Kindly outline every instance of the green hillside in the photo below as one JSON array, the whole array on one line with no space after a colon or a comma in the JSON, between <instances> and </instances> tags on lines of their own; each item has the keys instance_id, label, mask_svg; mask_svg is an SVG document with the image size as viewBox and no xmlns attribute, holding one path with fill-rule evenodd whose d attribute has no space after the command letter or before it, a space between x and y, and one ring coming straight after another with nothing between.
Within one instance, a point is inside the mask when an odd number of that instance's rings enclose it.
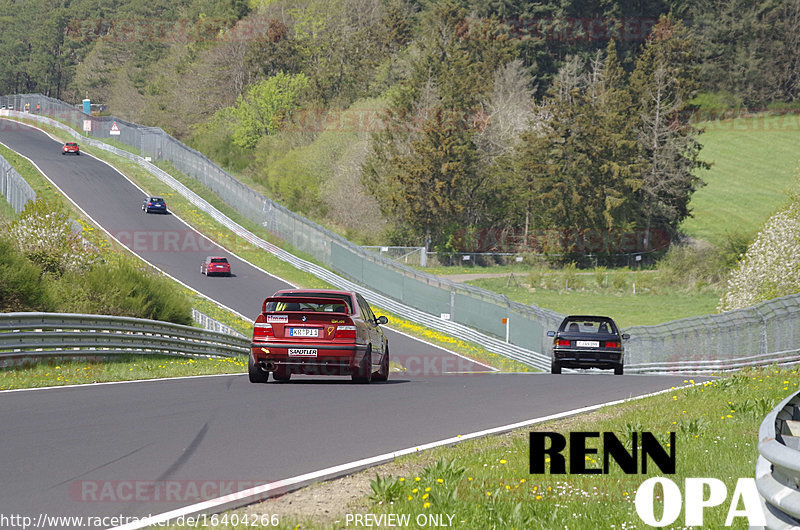
<instances>
[{"instance_id":1,"label":"green hillside","mask_svg":"<svg viewBox=\"0 0 800 530\"><path fill-rule=\"evenodd\" d=\"M706 131L699 139L704 146L700 156L712 165L711 169L698 171L707 185L694 194L690 203L694 217L685 220L681 227L687 235L716 244L724 243L728 234L741 233L751 238L770 215L785 203L788 190L794 185L800 158L800 118L796 115L781 116L764 116L703 123Z\"/></svg>"}]
</instances>

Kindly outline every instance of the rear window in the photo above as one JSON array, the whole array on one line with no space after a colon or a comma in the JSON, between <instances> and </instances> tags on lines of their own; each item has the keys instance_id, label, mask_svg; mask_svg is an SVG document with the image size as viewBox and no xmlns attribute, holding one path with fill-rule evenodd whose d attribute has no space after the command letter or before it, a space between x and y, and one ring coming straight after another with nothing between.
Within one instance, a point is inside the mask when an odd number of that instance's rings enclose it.
<instances>
[{"instance_id":1,"label":"rear window","mask_svg":"<svg viewBox=\"0 0 800 530\"><path fill-rule=\"evenodd\" d=\"M301 311L304 312L325 312L346 313L346 304L341 300L337 301L333 300L329 303L287 302L271 302L267 304L267 312L274 312Z\"/></svg>"},{"instance_id":2,"label":"rear window","mask_svg":"<svg viewBox=\"0 0 800 530\"><path fill-rule=\"evenodd\" d=\"M211 263L228 263L227 259L225 258L213 258L212 260L211 258Z\"/></svg>"},{"instance_id":3,"label":"rear window","mask_svg":"<svg viewBox=\"0 0 800 530\"><path fill-rule=\"evenodd\" d=\"M566 321L561 331L571 332L592 333L612 333L616 334L617 330L612 321L607 319L576 318Z\"/></svg>"},{"instance_id":4,"label":"rear window","mask_svg":"<svg viewBox=\"0 0 800 530\"><path fill-rule=\"evenodd\" d=\"M162 203L163 201L163 199L159 197L154 197L150 199L150 202L158 203Z\"/></svg>"},{"instance_id":5,"label":"rear window","mask_svg":"<svg viewBox=\"0 0 800 530\"><path fill-rule=\"evenodd\" d=\"M269 302L266 307L266 312L283 311L300 311L343 312L345 306L348 314L353 314L353 311L350 297L345 295L329 295L314 293L286 293L278 296L282 297L289 297L294 296L312 298L321 298L330 299L329 303L319 304L313 303Z\"/></svg>"}]
</instances>

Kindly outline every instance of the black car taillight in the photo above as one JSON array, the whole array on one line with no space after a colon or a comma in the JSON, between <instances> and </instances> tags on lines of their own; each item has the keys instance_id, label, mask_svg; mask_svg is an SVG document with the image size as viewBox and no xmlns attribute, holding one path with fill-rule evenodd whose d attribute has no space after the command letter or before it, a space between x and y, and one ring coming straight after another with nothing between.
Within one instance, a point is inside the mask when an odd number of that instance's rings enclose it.
<instances>
[{"instance_id":1,"label":"black car taillight","mask_svg":"<svg viewBox=\"0 0 800 530\"><path fill-rule=\"evenodd\" d=\"M558 346L570 346L570 342L569 340L559 339L555 341L555 344Z\"/></svg>"},{"instance_id":2,"label":"black car taillight","mask_svg":"<svg viewBox=\"0 0 800 530\"><path fill-rule=\"evenodd\" d=\"M621 343L616 341L606 341L605 343L605 347L610 348L617 348L621 347Z\"/></svg>"}]
</instances>

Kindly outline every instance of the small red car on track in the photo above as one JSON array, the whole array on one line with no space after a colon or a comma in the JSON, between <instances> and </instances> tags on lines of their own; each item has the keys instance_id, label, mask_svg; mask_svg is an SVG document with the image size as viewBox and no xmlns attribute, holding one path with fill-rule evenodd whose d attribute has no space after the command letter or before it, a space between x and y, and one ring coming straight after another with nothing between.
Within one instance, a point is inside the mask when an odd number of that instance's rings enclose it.
<instances>
[{"instance_id":1,"label":"small red car on track","mask_svg":"<svg viewBox=\"0 0 800 530\"><path fill-rule=\"evenodd\" d=\"M200 270L201 274L205 274L206 276L217 275L231 276L231 269L230 265L225 257L207 256L203 262L202 262Z\"/></svg>"},{"instance_id":2,"label":"small red car on track","mask_svg":"<svg viewBox=\"0 0 800 530\"><path fill-rule=\"evenodd\" d=\"M71 154L80 155L80 150L78 144L74 142L66 142L62 148L62 155Z\"/></svg>"},{"instance_id":3,"label":"small red car on track","mask_svg":"<svg viewBox=\"0 0 800 530\"><path fill-rule=\"evenodd\" d=\"M271 372L275 381L288 381L292 374L341 375L350 376L354 382L387 381L389 374L389 355L388 342L380 326L389 322L385 316L376 317L365 299L354 291L318 290L280 290L264 301L261 313L255 321L248 368L250 383L266 383Z\"/></svg>"}]
</instances>

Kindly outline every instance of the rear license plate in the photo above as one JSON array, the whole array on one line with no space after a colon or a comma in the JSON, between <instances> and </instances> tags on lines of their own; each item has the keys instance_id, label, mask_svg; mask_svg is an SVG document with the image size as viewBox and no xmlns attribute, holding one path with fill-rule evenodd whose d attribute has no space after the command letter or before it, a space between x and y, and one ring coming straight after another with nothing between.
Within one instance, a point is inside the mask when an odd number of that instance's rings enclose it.
<instances>
[{"instance_id":1,"label":"rear license plate","mask_svg":"<svg viewBox=\"0 0 800 530\"><path fill-rule=\"evenodd\" d=\"M316 328L289 328L289 336L296 337L319 337L319 330Z\"/></svg>"},{"instance_id":2,"label":"rear license plate","mask_svg":"<svg viewBox=\"0 0 800 530\"><path fill-rule=\"evenodd\" d=\"M302 356L317 357L317 349L301 349L289 348L288 351L289 356Z\"/></svg>"},{"instance_id":3,"label":"rear license plate","mask_svg":"<svg viewBox=\"0 0 800 530\"><path fill-rule=\"evenodd\" d=\"M589 347L598 348L599 346L599 341L576 341L576 346L579 347Z\"/></svg>"}]
</instances>

